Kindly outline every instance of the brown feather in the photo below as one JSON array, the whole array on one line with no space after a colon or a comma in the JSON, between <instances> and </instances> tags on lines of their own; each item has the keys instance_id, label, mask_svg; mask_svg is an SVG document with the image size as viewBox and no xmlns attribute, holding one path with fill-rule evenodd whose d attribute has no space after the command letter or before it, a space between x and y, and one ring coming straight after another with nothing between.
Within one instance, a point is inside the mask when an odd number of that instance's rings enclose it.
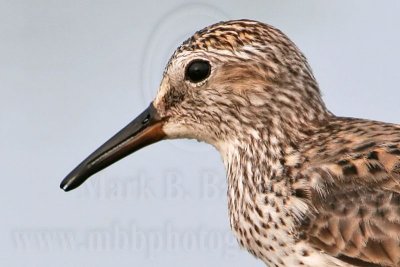
<instances>
[{"instance_id":1,"label":"brown feather","mask_svg":"<svg viewBox=\"0 0 400 267\"><path fill-rule=\"evenodd\" d=\"M302 230L309 235L309 242L315 247L354 264L354 259L359 259L366 263L375 264L379 266L400 266L400 178L399 174L400 158L400 145L396 143L400 140L400 126L372 121L338 118L329 125L318 130L310 141L305 144L304 155L308 156L309 163L302 167L301 173L307 178L313 177L311 200L314 212L308 215L314 218L308 226ZM335 134L327 134L331 126L339 126ZM320 153L315 153L320 146L330 149ZM345 138L352 141L348 142L336 142ZM337 153L345 148L346 153Z\"/></svg>"}]
</instances>

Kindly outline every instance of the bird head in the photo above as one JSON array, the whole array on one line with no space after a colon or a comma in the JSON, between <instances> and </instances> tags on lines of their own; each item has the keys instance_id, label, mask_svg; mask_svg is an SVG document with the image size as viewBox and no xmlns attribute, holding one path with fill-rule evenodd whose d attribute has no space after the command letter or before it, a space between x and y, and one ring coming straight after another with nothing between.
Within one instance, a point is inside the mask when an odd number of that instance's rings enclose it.
<instances>
[{"instance_id":1,"label":"bird head","mask_svg":"<svg viewBox=\"0 0 400 267\"><path fill-rule=\"evenodd\" d=\"M190 138L206 142L214 146L222 153L227 143L240 142L244 138L264 139L264 135L276 138L290 138L298 129L324 119L328 113L322 101L318 87L311 70L304 56L299 50L281 31L263 23L247 20L235 20L215 24L198 31L176 50L167 64L158 92L154 100L146 110L119 132L94 152L72 171L61 183L61 188L68 191L77 187L93 174L143 147L163 139Z\"/></svg>"}]
</instances>

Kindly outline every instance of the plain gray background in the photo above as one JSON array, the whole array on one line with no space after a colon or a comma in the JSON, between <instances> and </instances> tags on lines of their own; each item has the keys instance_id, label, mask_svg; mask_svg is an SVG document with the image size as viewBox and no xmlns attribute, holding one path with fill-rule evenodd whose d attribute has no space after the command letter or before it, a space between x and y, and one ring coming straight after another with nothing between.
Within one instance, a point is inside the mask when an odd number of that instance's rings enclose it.
<instances>
[{"instance_id":1,"label":"plain gray background","mask_svg":"<svg viewBox=\"0 0 400 267\"><path fill-rule=\"evenodd\" d=\"M227 210L225 175L220 157L212 147L192 141L165 141L142 150L96 175L76 191L65 193L59 189L59 183L66 174L91 152L143 110L155 95L165 64L175 48L195 31L217 21L238 18L256 19L273 25L284 31L306 54L323 91L328 107L338 115L368 118L399 123L400 119L399 94L400 1L227 1L198 1L191 3L183 1L73 0L0 0L0 7L0 162L2 170L0 192L0 266L260 266L264 265L239 248L229 229Z\"/></svg>"}]
</instances>

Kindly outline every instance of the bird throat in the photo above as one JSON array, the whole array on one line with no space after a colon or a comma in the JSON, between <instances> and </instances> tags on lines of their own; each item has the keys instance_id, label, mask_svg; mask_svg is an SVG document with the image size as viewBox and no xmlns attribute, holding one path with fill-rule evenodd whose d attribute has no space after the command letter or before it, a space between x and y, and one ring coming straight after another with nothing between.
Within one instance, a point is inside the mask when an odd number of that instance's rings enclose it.
<instances>
[{"instance_id":1,"label":"bird throat","mask_svg":"<svg viewBox=\"0 0 400 267\"><path fill-rule=\"evenodd\" d=\"M287 137L274 135L269 132L254 132L239 140L234 140L220 149L227 173L228 185L228 204L230 219L230 225L242 247L246 248L248 251L268 264L281 262L289 253L288 248L295 244L295 238L294 230L297 219L305 213L307 206L303 203L296 202L291 195L291 187L288 182L287 171L288 167L296 164L301 160L296 154L297 150ZM293 201L293 209L290 214L286 206ZM264 248L260 244L270 244L269 248ZM289 264L294 259L287 259ZM285 243L285 249L281 245ZM295 266L290 264L284 266Z\"/></svg>"}]
</instances>

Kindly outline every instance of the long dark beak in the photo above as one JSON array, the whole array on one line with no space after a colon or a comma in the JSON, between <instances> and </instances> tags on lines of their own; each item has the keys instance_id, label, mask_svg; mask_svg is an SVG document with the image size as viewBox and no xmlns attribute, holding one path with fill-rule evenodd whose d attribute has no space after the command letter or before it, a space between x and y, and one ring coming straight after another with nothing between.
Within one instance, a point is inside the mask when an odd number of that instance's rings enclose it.
<instances>
[{"instance_id":1,"label":"long dark beak","mask_svg":"<svg viewBox=\"0 0 400 267\"><path fill-rule=\"evenodd\" d=\"M76 188L92 175L98 172L126 156L146 146L156 142L164 138L165 134L162 129L163 122L152 103L151 105L135 119L90 155L71 172L65 177L60 186L63 190L68 191Z\"/></svg>"}]
</instances>

